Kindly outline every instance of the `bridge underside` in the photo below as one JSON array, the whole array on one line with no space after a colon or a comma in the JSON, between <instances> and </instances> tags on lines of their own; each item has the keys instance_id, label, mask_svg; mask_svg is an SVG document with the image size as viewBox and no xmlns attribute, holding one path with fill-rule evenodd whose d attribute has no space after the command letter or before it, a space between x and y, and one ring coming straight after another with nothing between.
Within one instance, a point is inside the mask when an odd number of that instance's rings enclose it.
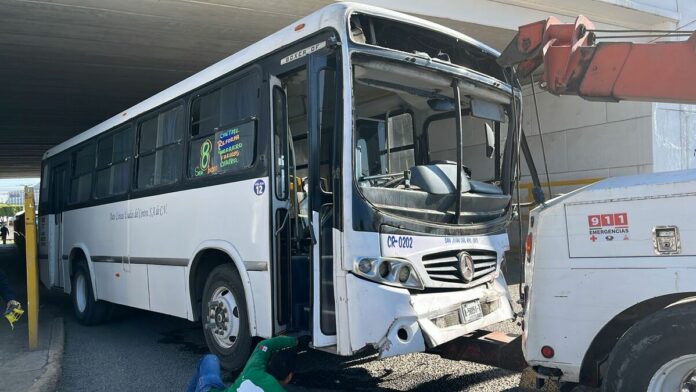
<instances>
[{"instance_id":1,"label":"bridge underside","mask_svg":"<svg viewBox=\"0 0 696 392\"><path fill-rule=\"evenodd\" d=\"M0 0L0 75L2 118L0 122L0 178L39 176L41 156L45 150L262 38L331 2L327 0L264 1L226 0L196 1L192 0L139 1L133 0ZM445 19L430 18L473 36L500 49L514 35L511 31Z\"/></svg>"}]
</instances>

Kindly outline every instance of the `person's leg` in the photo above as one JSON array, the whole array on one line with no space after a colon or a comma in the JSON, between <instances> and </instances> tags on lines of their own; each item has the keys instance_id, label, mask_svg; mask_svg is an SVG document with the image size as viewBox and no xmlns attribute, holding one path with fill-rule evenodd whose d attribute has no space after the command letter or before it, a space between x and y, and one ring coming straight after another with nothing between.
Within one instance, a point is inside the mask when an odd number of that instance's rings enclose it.
<instances>
[{"instance_id":1,"label":"person's leg","mask_svg":"<svg viewBox=\"0 0 696 392\"><path fill-rule=\"evenodd\" d=\"M199 365L198 374L199 374L198 383L196 390L196 392L206 392L210 390L210 388L224 389L225 388L220 376L220 366L218 358L215 355L209 354L203 357Z\"/></svg>"},{"instance_id":2,"label":"person's leg","mask_svg":"<svg viewBox=\"0 0 696 392\"><path fill-rule=\"evenodd\" d=\"M200 364L201 360L196 368L196 370L193 376L190 380L187 386L186 391L187 392L194 392L196 391L196 387L198 383L198 380L200 376Z\"/></svg>"},{"instance_id":3,"label":"person's leg","mask_svg":"<svg viewBox=\"0 0 696 392\"><path fill-rule=\"evenodd\" d=\"M220 367L218 359L215 355L209 354L202 358L199 362L194 375L187 386L187 392L206 392L213 388L224 389L224 385L220 377Z\"/></svg>"}]
</instances>

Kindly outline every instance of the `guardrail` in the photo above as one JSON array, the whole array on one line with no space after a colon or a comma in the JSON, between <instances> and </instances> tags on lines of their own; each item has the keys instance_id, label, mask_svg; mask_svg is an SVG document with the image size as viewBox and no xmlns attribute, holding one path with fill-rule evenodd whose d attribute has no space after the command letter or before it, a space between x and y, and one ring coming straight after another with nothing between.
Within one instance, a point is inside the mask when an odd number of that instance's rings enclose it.
<instances>
[{"instance_id":1,"label":"guardrail","mask_svg":"<svg viewBox=\"0 0 696 392\"><path fill-rule=\"evenodd\" d=\"M555 187L570 187L574 186L577 187L589 185L604 179L600 177L596 177L594 178L579 179L567 180L562 180L547 182L542 182L541 185L542 190L546 190L550 184L552 189ZM527 203L532 202L532 204L527 206L531 208L534 206L532 193L533 185L532 183L522 183L518 185L521 193L524 188L527 192ZM552 197L552 194L547 196Z\"/></svg>"}]
</instances>

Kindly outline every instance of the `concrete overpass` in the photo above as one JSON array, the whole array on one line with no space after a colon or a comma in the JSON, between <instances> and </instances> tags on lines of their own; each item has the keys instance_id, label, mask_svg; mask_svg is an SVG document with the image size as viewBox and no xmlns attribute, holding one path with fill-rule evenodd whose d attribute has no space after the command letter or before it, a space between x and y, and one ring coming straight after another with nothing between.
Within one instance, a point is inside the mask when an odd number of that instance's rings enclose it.
<instances>
[{"instance_id":1,"label":"concrete overpass","mask_svg":"<svg viewBox=\"0 0 696 392\"><path fill-rule=\"evenodd\" d=\"M0 0L0 114L0 178L39 176L40 155L48 148L102 121L207 66L229 55L326 4L332 0L253 1L245 0ZM517 0L445 0L414 2L391 0L367 0L367 2L420 15L471 35L497 48L505 47L519 24L540 19L551 13L569 19L578 13L584 13L598 21L626 27L657 26L674 26L677 16L677 0L660 3L655 0L587 0L571 6L560 0L537 0L531 3Z\"/></svg>"}]
</instances>

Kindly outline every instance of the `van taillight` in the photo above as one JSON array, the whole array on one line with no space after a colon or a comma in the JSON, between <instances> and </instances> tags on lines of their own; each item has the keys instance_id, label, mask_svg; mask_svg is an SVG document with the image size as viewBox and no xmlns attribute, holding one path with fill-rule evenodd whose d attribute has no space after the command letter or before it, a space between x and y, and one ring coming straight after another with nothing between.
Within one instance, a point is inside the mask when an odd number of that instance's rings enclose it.
<instances>
[{"instance_id":1,"label":"van taillight","mask_svg":"<svg viewBox=\"0 0 696 392\"><path fill-rule=\"evenodd\" d=\"M531 231L527 236L525 243L525 261L530 262L531 253L532 249L532 243L533 237Z\"/></svg>"}]
</instances>

